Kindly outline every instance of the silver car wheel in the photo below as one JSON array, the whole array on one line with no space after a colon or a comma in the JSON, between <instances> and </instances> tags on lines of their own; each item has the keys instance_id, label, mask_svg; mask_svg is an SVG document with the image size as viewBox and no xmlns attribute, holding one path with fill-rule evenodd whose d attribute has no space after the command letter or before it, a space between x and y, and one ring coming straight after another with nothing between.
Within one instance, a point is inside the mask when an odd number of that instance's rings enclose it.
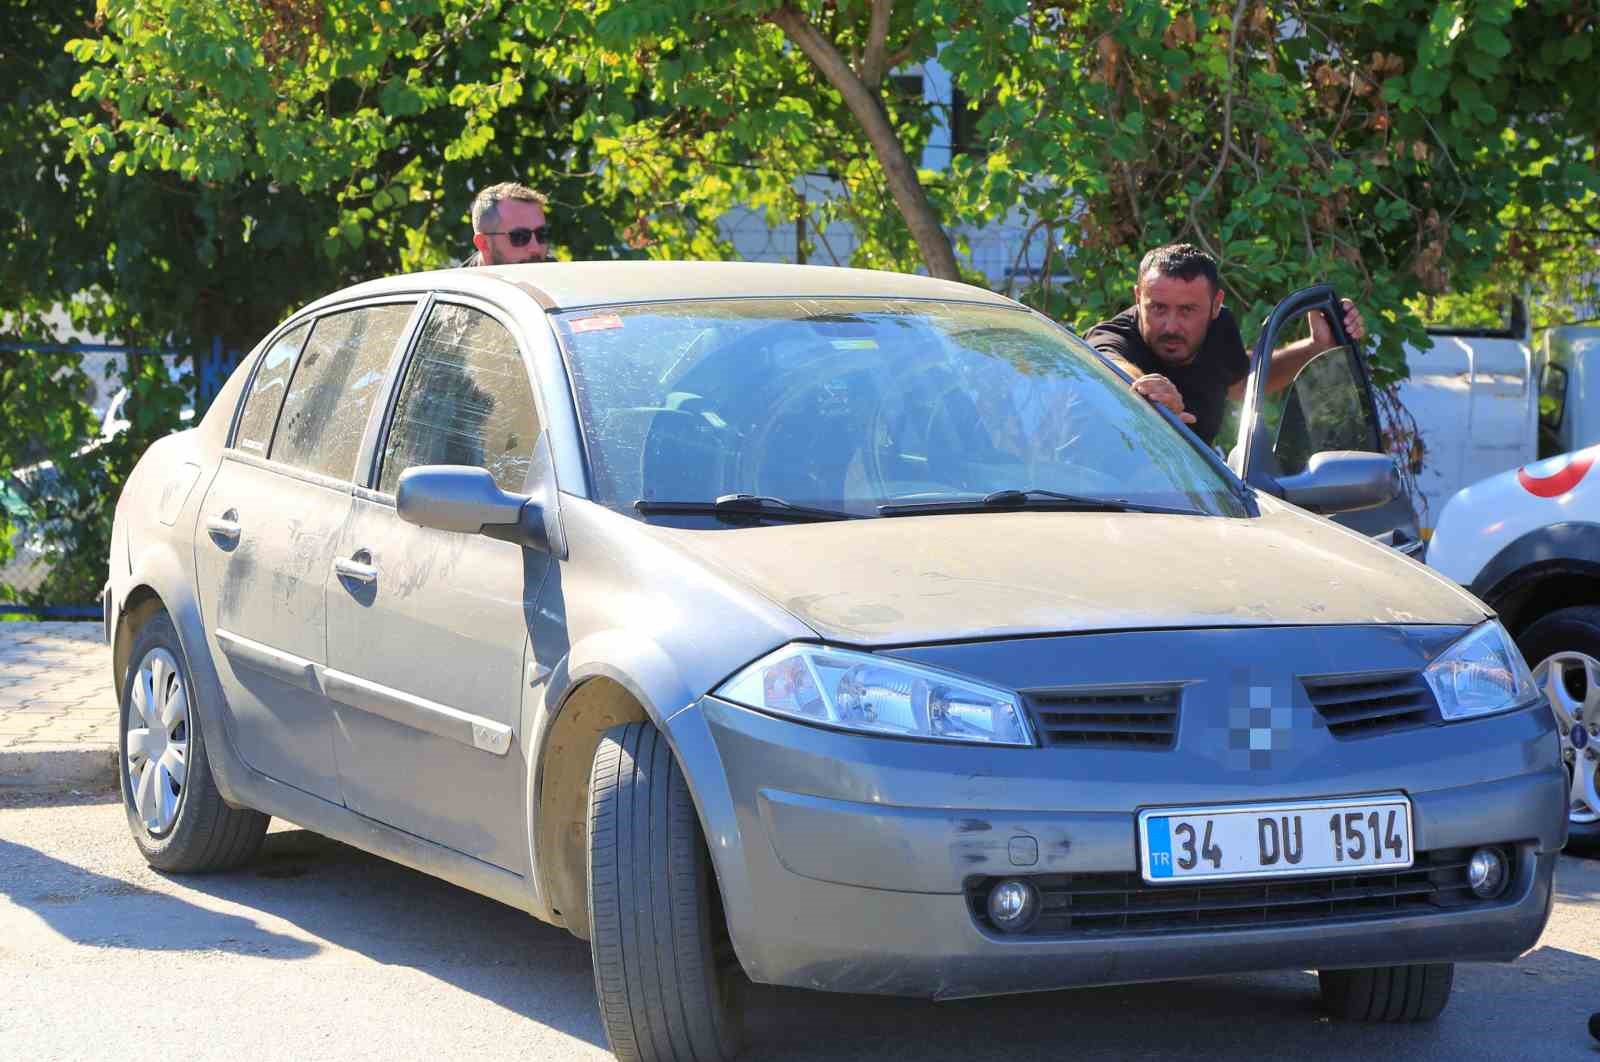
<instances>
[{"instance_id":1,"label":"silver car wheel","mask_svg":"<svg viewBox=\"0 0 1600 1062\"><path fill-rule=\"evenodd\" d=\"M186 777L190 725L187 692L175 658L166 649L156 647L141 660L131 688L124 753L128 787L137 814L150 834L158 835L170 830L176 818Z\"/></svg>"},{"instance_id":2,"label":"silver car wheel","mask_svg":"<svg viewBox=\"0 0 1600 1062\"><path fill-rule=\"evenodd\" d=\"M1535 683L1544 691L1555 714L1561 735L1562 754L1571 774L1569 797L1569 819L1572 824L1588 825L1600 822L1600 737L1595 736L1600 727L1600 661L1585 654L1568 651L1557 653L1540 662L1534 670Z\"/></svg>"}]
</instances>

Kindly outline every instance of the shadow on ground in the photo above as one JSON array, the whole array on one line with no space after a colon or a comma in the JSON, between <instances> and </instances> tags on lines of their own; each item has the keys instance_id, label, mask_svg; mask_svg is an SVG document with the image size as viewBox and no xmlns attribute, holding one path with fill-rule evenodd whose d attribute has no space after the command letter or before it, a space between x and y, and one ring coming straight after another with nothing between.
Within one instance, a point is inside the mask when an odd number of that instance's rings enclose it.
<instances>
[{"instance_id":1,"label":"shadow on ground","mask_svg":"<svg viewBox=\"0 0 1600 1062\"><path fill-rule=\"evenodd\" d=\"M47 786L0 786L0 813L9 808L24 808L54 806L79 806L117 802L121 799L119 790L113 784L109 786L63 789Z\"/></svg>"},{"instance_id":2,"label":"shadow on ground","mask_svg":"<svg viewBox=\"0 0 1600 1062\"><path fill-rule=\"evenodd\" d=\"M1558 902L1590 903L1600 901L1600 858L1582 858L1566 854L1559 862L1555 879L1555 892Z\"/></svg>"},{"instance_id":3,"label":"shadow on ground","mask_svg":"<svg viewBox=\"0 0 1600 1062\"><path fill-rule=\"evenodd\" d=\"M1428 1059L1600 1059L1583 1026L1588 1013L1600 1007L1600 958L1546 944L1511 965L1462 965L1451 1004L1437 1023L1419 1026L1368 1026L1331 1021L1320 1010L1315 975L1298 971L940 1003L743 985L738 994L746 1014L747 1059L780 1062L874 1059L940 1062L1131 1059ZM160 893L49 859L23 844L0 842L0 891L83 944L154 948L208 946L272 958L303 959L334 947L423 973L549 1028L603 1047L586 943L504 905L301 829L271 832L256 862L233 874L169 879L181 896ZM1563 858L1557 873L1558 902L1592 912L1600 901L1600 863ZM85 924L52 895L115 895L119 887L128 893L110 908L125 919L120 936L99 923ZM164 909L161 932L147 931L137 918ZM247 912L245 917L209 909L214 905Z\"/></svg>"},{"instance_id":4,"label":"shadow on ground","mask_svg":"<svg viewBox=\"0 0 1600 1062\"><path fill-rule=\"evenodd\" d=\"M58 860L22 843L0 839L0 895L32 912L61 937L87 947L157 951L216 951L291 959L303 958L320 950L314 943L266 930L251 919L198 906L168 892L158 891Z\"/></svg>"},{"instance_id":5,"label":"shadow on ground","mask_svg":"<svg viewBox=\"0 0 1600 1062\"><path fill-rule=\"evenodd\" d=\"M249 866L227 875L181 878L184 887L272 914L311 936L385 964L407 966L554 1029L603 1047L606 1041L597 1015L588 945L566 932L493 900L305 830L291 829L269 832L259 857Z\"/></svg>"},{"instance_id":6,"label":"shadow on ground","mask_svg":"<svg viewBox=\"0 0 1600 1062\"><path fill-rule=\"evenodd\" d=\"M1439 1023L1419 1026L1367 1026L1332 1021L1321 1012L1314 973L1288 972L939 1003L868 996L845 996L746 984L738 993L746 1012L749 1060L914 1059L918 1062L1057 1060L1069 1044L1074 1059L1296 1058L1438 1057L1557 1058L1589 1056L1583 1018L1600 1004L1600 960L1549 947L1536 949L1514 965L1464 965L1458 969L1455 997ZM236 875L185 883L270 912L313 935L386 963L404 963L545 1025L602 1046L587 945L516 910L305 831L272 833L257 864ZM1564 859L1559 882L1571 878L1586 896L1588 866Z\"/></svg>"}]
</instances>

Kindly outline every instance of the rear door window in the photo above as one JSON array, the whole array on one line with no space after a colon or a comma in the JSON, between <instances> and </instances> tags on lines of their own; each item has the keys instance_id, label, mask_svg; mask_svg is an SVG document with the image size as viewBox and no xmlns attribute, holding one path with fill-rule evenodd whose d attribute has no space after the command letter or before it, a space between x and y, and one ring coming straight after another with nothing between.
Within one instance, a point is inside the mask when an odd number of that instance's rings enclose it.
<instances>
[{"instance_id":1,"label":"rear door window","mask_svg":"<svg viewBox=\"0 0 1600 1062\"><path fill-rule=\"evenodd\" d=\"M244 403L234 442L235 449L261 457L266 456L291 373L309 331L309 324L302 324L284 334L263 355Z\"/></svg>"},{"instance_id":2,"label":"rear door window","mask_svg":"<svg viewBox=\"0 0 1600 1062\"><path fill-rule=\"evenodd\" d=\"M409 303L363 307L318 318L292 375L269 455L272 460L340 479L352 478L371 407L381 389L395 347L404 335L414 307Z\"/></svg>"}]
</instances>

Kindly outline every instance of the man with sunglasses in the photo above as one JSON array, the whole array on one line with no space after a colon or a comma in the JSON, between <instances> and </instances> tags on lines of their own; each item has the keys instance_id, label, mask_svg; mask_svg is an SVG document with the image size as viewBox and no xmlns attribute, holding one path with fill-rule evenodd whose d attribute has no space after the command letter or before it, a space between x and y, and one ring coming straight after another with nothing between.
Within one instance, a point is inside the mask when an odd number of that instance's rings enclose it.
<instances>
[{"instance_id":1,"label":"man with sunglasses","mask_svg":"<svg viewBox=\"0 0 1600 1062\"><path fill-rule=\"evenodd\" d=\"M549 251L548 239L549 231L545 212L547 197L531 188L515 182L502 182L482 189L473 202L472 213L474 253L461 263L463 267L496 265L546 261Z\"/></svg>"}]
</instances>

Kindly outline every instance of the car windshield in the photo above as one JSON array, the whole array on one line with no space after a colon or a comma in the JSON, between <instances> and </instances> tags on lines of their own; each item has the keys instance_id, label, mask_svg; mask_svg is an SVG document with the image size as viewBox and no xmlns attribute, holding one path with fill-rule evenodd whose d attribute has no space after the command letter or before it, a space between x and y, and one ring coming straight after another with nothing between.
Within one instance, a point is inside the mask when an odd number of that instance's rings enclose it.
<instances>
[{"instance_id":1,"label":"car windshield","mask_svg":"<svg viewBox=\"0 0 1600 1062\"><path fill-rule=\"evenodd\" d=\"M585 438L595 501L632 515L650 512L661 502L713 503L730 495L751 495L768 501L721 508L769 515L785 504L857 516L878 516L880 506L975 502L1004 491L1007 507L1049 506L1048 493L1217 515L1244 515L1236 487L1077 338L1021 309L968 303L856 298L693 301L616 306L557 315Z\"/></svg>"}]
</instances>

